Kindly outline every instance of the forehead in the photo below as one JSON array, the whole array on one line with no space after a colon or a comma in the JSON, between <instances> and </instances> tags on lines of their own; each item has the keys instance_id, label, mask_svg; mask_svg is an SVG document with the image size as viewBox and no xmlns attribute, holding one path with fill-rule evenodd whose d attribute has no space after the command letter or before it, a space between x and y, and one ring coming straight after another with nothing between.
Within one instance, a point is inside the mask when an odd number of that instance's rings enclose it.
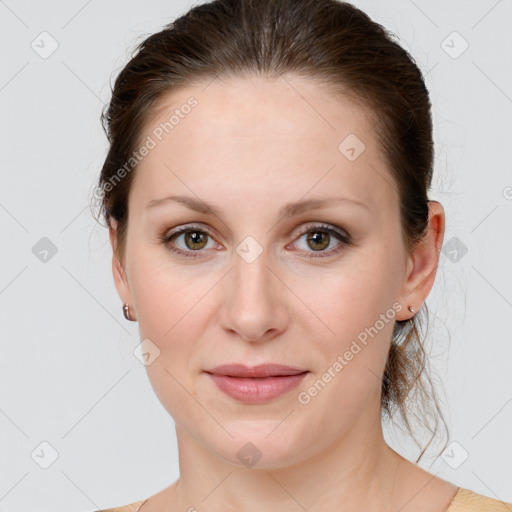
<instances>
[{"instance_id":1,"label":"forehead","mask_svg":"<svg viewBox=\"0 0 512 512\"><path fill-rule=\"evenodd\" d=\"M227 80L216 79L212 82L188 87L170 94L161 100L139 139L145 141L152 139L154 146L138 165L132 191L136 202L141 203L163 196L163 192L191 191L200 197L224 196L227 200L236 192L256 199L277 200L277 206L287 201L294 201L308 194L316 196L331 195L336 190L379 209L383 203L397 199L395 186L385 165L369 113L347 97L335 96L324 87L307 79L289 75L275 79L261 78L235 78Z\"/></svg>"}]
</instances>

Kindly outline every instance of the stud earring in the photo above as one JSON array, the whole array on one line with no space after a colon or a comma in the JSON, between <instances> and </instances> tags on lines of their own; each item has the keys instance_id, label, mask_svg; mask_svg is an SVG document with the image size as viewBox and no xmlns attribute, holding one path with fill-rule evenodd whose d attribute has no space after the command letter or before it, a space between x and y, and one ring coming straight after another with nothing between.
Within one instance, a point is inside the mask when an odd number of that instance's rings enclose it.
<instances>
[{"instance_id":1,"label":"stud earring","mask_svg":"<svg viewBox=\"0 0 512 512\"><path fill-rule=\"evenodd\" d=\"M127 303L123 305L123 313L126 319L130 321L134 321L131 317L129 311L129 307L128 303Z\"/></svg>"},{"instance_id":2,"label":"stud earring","mask_svg":"<svg viewBox=\"0 0 512 512\"><path fill-rule=\"evenodd\" d=\"M415 309L411 306L408 307L408 308L410 312L414 313L415 311Z\"/></svg>"}]
</instances>

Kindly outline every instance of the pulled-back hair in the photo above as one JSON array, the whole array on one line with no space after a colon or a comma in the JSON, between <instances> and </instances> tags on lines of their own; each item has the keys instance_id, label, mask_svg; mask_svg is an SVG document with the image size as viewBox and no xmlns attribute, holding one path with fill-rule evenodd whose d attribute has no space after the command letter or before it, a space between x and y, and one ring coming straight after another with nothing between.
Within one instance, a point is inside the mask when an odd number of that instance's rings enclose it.
<instances>
[{"instance_id":1,"label":"pulled-back hair","mask_svg":"<svg viewBox=\"0 0 512 512\"><path fill-rule=\"evenodd\" d=\"M188 86L211 81L217 77L234 77L257 76L273 78L289 74L306 77L362 105L374 121L373 130L399 194L402 239L408 252L425 237L428 224L428 192L432 182L434 152L429 94L420 71L411 55L396 42L393 35L350 3L334 0L216 0L196 6L139 44L131 59L117 76L110 101L100 117L110 145L96 190L101 192L101 214L109 226L111 218L117 221L117 245L119 256L123 261L128 217L128 196L136 167L126 173L126 167L139 143L143 129L155 113L160 101L171 93ZM383 417L395 418L396 411L415 441L411 415L433 434L419 456L419 460L437 432L440 419L446 427L428 371L428 359L422 339L421 327L424 320L428 325L428 311L425 304L409 321L396 321L382 383L381 410ZM125 169L122 179L112 183L121 168Z\"/></svg>"}]
</instances>

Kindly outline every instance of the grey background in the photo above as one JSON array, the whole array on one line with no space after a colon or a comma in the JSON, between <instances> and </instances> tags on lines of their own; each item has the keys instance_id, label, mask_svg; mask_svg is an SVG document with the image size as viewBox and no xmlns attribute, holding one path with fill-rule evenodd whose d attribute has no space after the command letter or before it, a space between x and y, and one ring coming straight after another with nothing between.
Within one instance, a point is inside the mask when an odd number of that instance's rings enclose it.
<instances>
[{"instance_id":1,"label":"grey background","mask_svg":"<svg viewBox=\"0 0 512 512\"><path fill-rule=\"evenodd\" d=\"M111 256L107 230L96 224L89 211L89 198L108 146L98 118L103 105L109 98L109 84L129 58L134 46L193 5L189 1L36 1L0 0L0 131L1 148L0 226L2 234L0 277L0 311L2 327L0 369L0 511L87 511L130 503L150 496L179 477L174 424L155 396L143 367L131 352L139 342L137 324L124 320L111 272ZM431 198L443 202L447 216L445 243L435 286L427 301L431 314L432 363L445 391L445 412L454 444L432 467L427 457L420 465L450 481L489 496L512 502L512 372L512 341L509 322L512 315L512 236L512 172L509 154L512 130L512 0L457 1L367 0L354 3L401 38L401 44L410 50L425 74L433 105L436 146L436 176ZM386 430L393 447L406 456L417 457L415 446L407 438ZM50 50L52 39L59 44L55 52L43 59L40 52ZM52 449L59 455L47 469L40 467L51 462Z\"/></svg>"}]
</instances>

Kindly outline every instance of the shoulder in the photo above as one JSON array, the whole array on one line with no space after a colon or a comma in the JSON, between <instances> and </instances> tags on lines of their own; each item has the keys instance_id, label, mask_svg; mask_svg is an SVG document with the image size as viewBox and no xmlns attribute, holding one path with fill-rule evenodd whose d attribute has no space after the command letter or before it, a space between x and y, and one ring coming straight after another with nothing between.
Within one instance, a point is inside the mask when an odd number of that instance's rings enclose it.
<instances>
[{"instance_id":1,"label":"shoulder","mask_svg":"<svg viewBox=\"0 0 512 512\"><path fill-rule=\"evenodd\" d=\"M98 512L138 512L143 503L148 500L141 500L121 507L106 509L95 511Z\"/></svg>"},{"instance_id":2,"label":"shoulder","mask_svg":"<svg viewBox=\"0 0 512 512\"><path fill-rule=\"evenodd\" d=\"M447 512L512 512L512 503L505 502L485 496L464 488L459 488L459 489L448 509Z\"/></svg>"}]
</instances>

